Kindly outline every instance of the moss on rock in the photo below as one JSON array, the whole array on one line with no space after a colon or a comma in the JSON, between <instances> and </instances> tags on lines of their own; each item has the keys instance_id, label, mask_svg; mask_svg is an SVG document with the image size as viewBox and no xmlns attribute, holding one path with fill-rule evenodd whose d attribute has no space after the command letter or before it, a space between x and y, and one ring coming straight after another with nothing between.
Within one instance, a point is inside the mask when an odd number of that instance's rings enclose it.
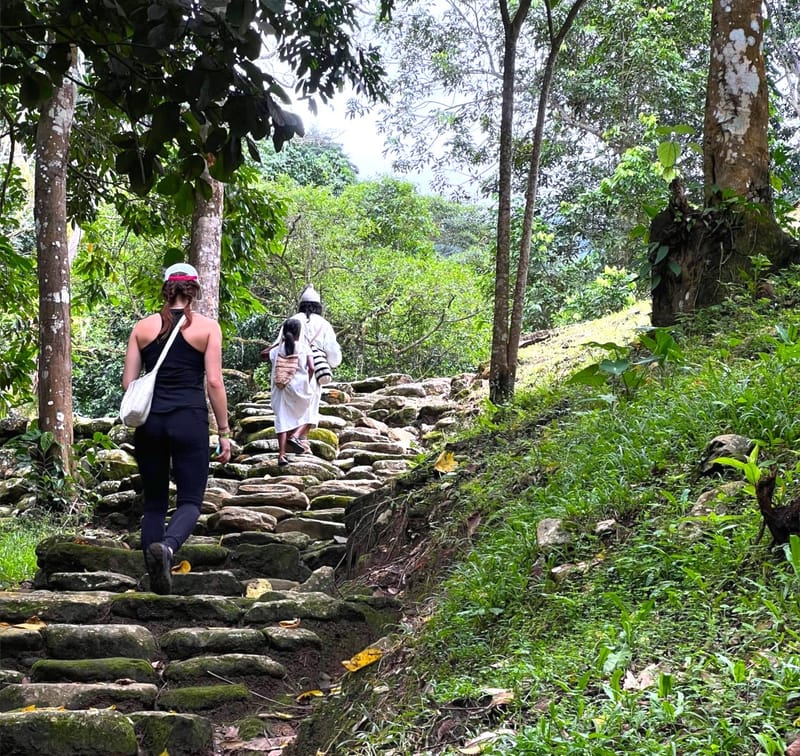
<instances>
[{"instance_id":1,"label":"moss on rock","mask_svg":"<svg viewBox=\"0 0 800 756\"><path fill-rule=\"evenodd\" d=\"M232 685L194 686L163 691L159 697L158 704L162 710L173 710L179 712L193 712L212 709L229 703L244 702L249 700L250 696L248 689L243 685L236 684Z\"/></svg>"}]
</instances>

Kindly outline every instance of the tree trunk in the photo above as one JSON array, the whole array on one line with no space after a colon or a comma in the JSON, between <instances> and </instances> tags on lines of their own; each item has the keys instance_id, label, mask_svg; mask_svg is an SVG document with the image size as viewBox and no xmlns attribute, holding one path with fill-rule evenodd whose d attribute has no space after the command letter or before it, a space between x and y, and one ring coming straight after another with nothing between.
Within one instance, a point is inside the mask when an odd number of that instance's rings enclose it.
<instances>
[{"instance_id":1,"label":"tree trunk","mask_svg":"<svg viewBox=\"0 0 800 756\"><path fill-rule=\"evenodd\" d=\"M65 78L61 86L55 90L51 99L42 106L36 134L34 211L36 232L39 296L39 350L38 383L39 425L41 431L54 433L65 471L71 470L71 448L73 437L72 376L70 305L70 268L66 213L66 179L69 154L70 135L75 108L76 85Z\"/></svg>"},{"instance_id":2,"label":"tree trunk","mask_svg":"<svg viewBox=\"0 0 800 756\"><path fill-rule=\"evenodd\" d=\"M712 14L712 40L704 125L704 196L706 209L701 211L688 204L681 181L672 181L669 206L652 220L650 231L653 294L652 323L656 326L671 326L679 316L722 301L730 284L753 275L753 258L758 255L767 258L775 269L800 259L800 243L782 231L774 218L769 170L768 133L768 95L762 45L763 21L760 0L714 0Z\"/></svg>"},{"instance_id":3,"label":"tree trunk","mask_svg":"<svg viewBox=\"0 0 800 756\"><path fill-rule=\"evenodd\" d=\"M719 190L729 190L751 202L757 202L772 210L772 196L769 173L769 151L767 137L769 113L768 92L763 51L763 21L761 0L714 0L712 12L712 39L704 124L704 183L706 204L715 204Z\"/></svg>"},{"instance_id":4,"label":"tree trunk","mask_svg":"<svg viewBox=\"0 0 800 756\"><path fill-rule=\"evenodd\" d=\"M502 93L499 162L498 193L498 208L493 319L493 333L490 369L490 400L497 405L503 404L512 399L515 379L516 365L509 362L508 346L509 330L511 187L513 148L513 123L517 44L521 28L529 10L531 0L521 0L512 20L509 14L506 0L500 0L504 31L503 79Z\"/></svg>"},{"instance_id":5,"label":"tree trunk","mask_svg":"<svg viewBox=\"0 0 800 756\"><path fill-rule=\"evenodd\" d=\"M195 207L192 223L189 261L198 271L202 287L202 294L196 308L201 313L216 320L219 316L219 293L224 195L224 185L206 174L205 178L211 186L211 196L207 199L197 191L195 198Z\"/></svg>"}]
</instances>

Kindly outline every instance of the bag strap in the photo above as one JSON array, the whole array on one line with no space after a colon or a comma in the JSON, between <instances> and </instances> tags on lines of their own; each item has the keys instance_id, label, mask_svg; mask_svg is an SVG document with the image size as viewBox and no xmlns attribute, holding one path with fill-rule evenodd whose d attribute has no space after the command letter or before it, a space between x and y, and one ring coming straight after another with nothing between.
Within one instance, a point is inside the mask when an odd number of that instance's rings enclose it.
<instances>
[{"instance_id":1,"label":"bag strap","mask_svg":"<svg viewBox=\"0 0 800 756\"><path fill-rule=\"evenodd\" d=\"M184 313L179 320L177 325L173 329L151 373L155 374L158 370L163 362L177 335L186 319L186 315Z\"/></svg>"}]
</instances>

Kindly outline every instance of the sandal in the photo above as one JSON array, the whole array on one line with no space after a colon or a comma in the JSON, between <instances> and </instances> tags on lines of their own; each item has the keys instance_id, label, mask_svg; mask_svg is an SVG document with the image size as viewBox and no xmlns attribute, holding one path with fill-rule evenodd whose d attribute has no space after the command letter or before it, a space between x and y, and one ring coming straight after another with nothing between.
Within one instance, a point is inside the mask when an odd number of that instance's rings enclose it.
<instances>
[{"instance_id":1,"label":"sandal","mask_svg":"<svg viewBox=\"0 0 800 756\"><path fill-rule=\"evenodd\" d=\"M294 452L299 454L303 454L307 447L298 439L294 437L288 437L286 442L288 447Z\"/></svg>"},{"instance_id":2,"label":"sandal","mask_svg":"<svg viewBox=\"0 0 800 756\"><path fill-rule=\"evenodd\" d=\"M279 456L277 462L278 466L287 466L289 463L285 456Z\"/></svg>"}]
</instances>

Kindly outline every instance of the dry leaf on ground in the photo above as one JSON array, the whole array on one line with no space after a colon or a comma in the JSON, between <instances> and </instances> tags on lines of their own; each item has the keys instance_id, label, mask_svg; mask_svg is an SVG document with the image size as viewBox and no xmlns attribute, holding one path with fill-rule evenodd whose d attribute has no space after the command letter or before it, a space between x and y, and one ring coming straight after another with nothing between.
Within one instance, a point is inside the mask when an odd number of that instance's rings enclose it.
<instances>
[{"instance_id":1,"label":"dry leaf on ground","mask_svg":"<svg viewBox=\"0 0 800 756\"><path fill-rule=\"evenodd\" d=\"M350 672L354 672L379 660L383 656L383 652L379 648L369 647L354 655L351 659L342 661L342 665Z\"/></svg>"}]
</instances>

